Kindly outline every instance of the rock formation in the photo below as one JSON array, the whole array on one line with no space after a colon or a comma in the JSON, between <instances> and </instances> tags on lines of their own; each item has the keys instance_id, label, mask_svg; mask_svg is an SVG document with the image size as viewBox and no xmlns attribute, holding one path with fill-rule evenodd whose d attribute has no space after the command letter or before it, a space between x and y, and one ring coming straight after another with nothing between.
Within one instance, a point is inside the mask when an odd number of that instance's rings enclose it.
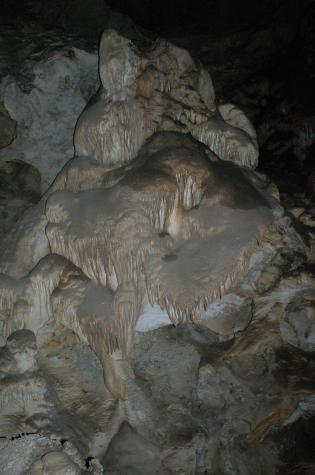
<instances>
[{"instance_id":1,"label":"rock formation","mask_svg":"<svg viewBox=\"0 0 315 475\"><path fill-rule=\"evenodd\" d=\"M60 175L43 200L42 212L47 221L34 238L35 246L45 232L50 251L23 280L13 281L4 276L2 304L7 315L3 323L4 337L22 326L37 332L42 325L53 318L72 329L91 346L102 362L106 384L115 397L124 398L125 393L123 379L131 352L134 328L145 301L164 310L173 324L194 320L200 309L225 292L245 271L249 254L273 219L271 198L262 194L250 173L222 161L233 161L244 166L256 164L257 154L253 129L245 119L237 121L230 110L220 109L230 122L225 122L215 107L213 90L210 78L200 66L196 66L187 52L162 42L143 55L127 40L111 30L104 32L100 45L100 75L103 86L79 118L74 138L76 157ZM83 168L85 160L100 163L101 167L85 167L85 173L93 175L87 191L73 177L67 178L75 166ZM214 150L206 149L189 137L188 131ZM26 217L24 227L31 220ZM25 235L23 228L17 232Z\"/></svg>"},{"instance_id":2,"label":"rock formation","mask_svg":"<svg viewBox=\"0 0 315 475\"><path fill-rule=\"evenodd\" d=\"M72 144L70 139L72 132L68 124L75 123L76 118L81 111L85 104L79 86L80 76L78 62L73 58L69 58L65 55L57 55L36 65L34 82L35 88L29 93L23 94L16 83L12 82L5 88L4 103L12 118L23 126L29 136L28 149L25 148L24 138L22 134L15 140L11 147L11 154L23 156L34 166L39 169L43 178L43 184L44 190L50 184L63 164L72 157ZM57 125L50 119L55 115L62 118ZM50 138L53 133L55 140L54 149L52 154ZM46 160L42 159L45 154L54 156L54 160ZM6 157L10 157L7 147L5 151ZM33 153L37 147L37 154ZM69 138L66 143L65 137Z\"/></svg>"},{"instance_id":3,"label":"rock formation","mask_svg":"<svg viewBox=\"0 0 315 475\"><path fill-rule=\"evenodd\" d=\"M225 122L219 110L215 107L213 86L209 74L200 66L194 62L188 52L163 41L159 42L147 52L142 53L128 40L109 30L103 36L100 43L100 76L103 86L97 96L82 114L78 122L74 138L76 154L91 157L100 162L111 166L128 161L136 156L143 144L156 131L171 131L188 132L195 138L206 145L223 160L228 160L240 165L256 168L258 155L255 133L246 119L237 121L237 127L233 127L233 120ZM224 116L226 109L220 108Z\"/></svg>"},{"instance_id":4,"label":"rock formation","mask_svg":"<svg viewBox=\"0 0 315 475\"><path fill-rule=\"evenodd\" d=\"M267 346L266 341L282 339L305 352L314 349L314 311L307 299L314 283L309 279L299 295L304 302L300 311L292 301L292 295L283 298L280 290L270 301L263 294L278 285L285 258L294 246L304 257L312 253L284 215L283 210L268 188L267 180L254 170L258 162L258 147L254 128L241 110L231 104L217 106L210 74L184 50L162 40L142 49L113 30L106 30L101 38L99 69L101 87L79 116L74 135L75 156L67 162L39 203L25 214L4 243L0 266L0 334L3 346L0 355L1 380L4 385L0 397L3 414L0 418L1 436L33 432L71 441L85 458L92 456L101 460L116 432L130 444L147 446L158 466L152 473L165 473L161 460L171 473L192 473L215 464L214 440L202 426L199 409L205 414L220 410L228 412L227 421L220 429L220 440L229 446L229 433L236 433L247 444L256 443L269 427L261 418L251 385L252 357L257 358L257 365L265 375L265 360L259 356ZM28 473L41 473L52 464L69 473L81 473L80 464L61 451L52 451L33 463ZM37 75L37 87L45 92L45 74L58 74L53 87L79 90L71 59L64 62L69 74L61 78L52 61ZM162 417L158 424L168 433L168 440L142 443L142 436L151 438L160 410L165 404L171 415ZM249 404L241 428L232 421L237 411L228 387ZM176 452L172 440L185 418L191 434ZM278 425L286 424L286 417L306 393L298 391L290 396ZM194 462L191 469L181 466L183 454L195 453L195 447L209 459ZM289 310L275 334L273 316L275 301ZM250 325L248 333L222 356L216 356L214 349L230 342ZM113 465L121 449L119 440L112 445L102 463ZM262 318L267 319L271 330L258 336ZM195 410L190 413L181 404L194 398ZM230 459L221 465L227 474L235 454L232 446ZM238 348L248 357L249 364L238 358ZM169 358L158 363L162 347ZM175 359L182 373L179 378L172 364ZM218 360L216 369L201 361ZM279 388L273 399L280 404L282 392ZM264 266L266 262L275 270L267 275ZM247 379L246 387L239 383L238 377ZM133 430L141 432L128 441ZM174 328L175 336L164 338ZM146 338L155 330L149 345ZM212 441L206 451L208 436ZM121 424L127 421L134 429Z\"/></svg>"}]
</instances>

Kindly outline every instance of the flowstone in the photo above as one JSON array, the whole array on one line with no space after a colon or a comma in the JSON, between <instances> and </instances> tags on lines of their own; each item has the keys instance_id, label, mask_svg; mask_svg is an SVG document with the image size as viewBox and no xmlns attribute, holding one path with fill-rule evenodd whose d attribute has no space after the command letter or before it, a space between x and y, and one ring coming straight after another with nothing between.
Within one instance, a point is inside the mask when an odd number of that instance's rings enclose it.
<instances>
[{"instance_id":1,"label":"flowstone","mask_svg":"<svg viewBox=\"0 0 315 475\"><path fill-rule=\"evenodd\" d=\"M242 278L246 280L247 270L255 268L255 255L271 237L277 221L281 221L282 209L268 191L264 180L254 171L258 158L255 131L241 110L229 104L217 108L210 75L186 52L162 40L143 51L112 30L107 30L101 38L99 67L102 86L79 117L74 136L76 156L66 164L38 205L27 212L8 238L0 262L0 291L1 299L0 334L3 346L0 356L1 377L4 384L0 397L3 413L0 417L1 436L35 432L71 441L85 457L92 456L101 460L112 438L118 433L107 459L113 471L120 451L130 450L120 446L119 435L123 433L128 443L133 429L119 428L126 421L140 433L134 445L155 452L146 458L157 461L156 473L164 473L161 463L164 455L169 473L195 473L210 462L195 456L195 443L202 454L206 450L205 429L197 416L188 411L189 399L197 398L207 413L229 403L229 396L222 395L222 387L209 399L208 391L214 381L226 377L242 396L252 398L251 391L240 389L231 371L221 366L217 373L199 368L214 348L218 348L246 329L252 319L251 296L233 293L217 303ZM67 456L56 454L34 463L29 473L36 473L53 460L65 465L69 462ZM152 333L152 340L143 357L149 365L141 365L141 350L136 361L132 361L133 348L143 346ZM192 471L183 472L179 454L193 453L190 463ZM176 436L186 424L190 433L176 452ZM172 344L175 330L177 337L189 342L189 351L179 342ZM166 365L159 361L161 347L170 360ZM169 434L163 443L155 424ZM178 357L182 360L179 371L186 377L176 377ZM247 420L242 426L242 435L251 429ZM143 437L153 438L156 445L144 441ZM249 408L255 414L257 409L253 400ZM230 429L226 423L222 438ZM71 473L80 473L74 465Z\"/></svg>"}]
</instances>

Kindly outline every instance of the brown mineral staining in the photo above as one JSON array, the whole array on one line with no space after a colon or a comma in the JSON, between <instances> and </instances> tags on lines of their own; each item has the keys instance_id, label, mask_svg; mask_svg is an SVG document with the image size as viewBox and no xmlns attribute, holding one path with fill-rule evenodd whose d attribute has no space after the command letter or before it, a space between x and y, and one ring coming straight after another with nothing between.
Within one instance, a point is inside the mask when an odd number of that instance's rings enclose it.
<instances>
[{"instance_id":1,"label":"brown mineral staining","mask_svg":"<svg viewBox=\"0 0 315 475\"><path fill-rule=\"evenodd\" d=\"M75 149L78 156L92 157L100 162L116 166L134 158L146 141L156 131L172 131L189 132L195 138L206 145L222 159L232 161L240 165L255 168L258 162L258 150L255 131L243 112L230 104L226 106L222 105L216 110L213 87L210 76L200 65L195 64L188 52L164 41L160 41L145 52L141 52L128 40L122 37L113 30L106 30L103 35L100 44L100 74L102 85L97 97L88 105L78 121L74 137Z\"/></svg>"},{"instance_id":2,"label":"brown mineral staining","mask_svg":"<svg viewBox=\"0 0 315 475\"><path fill-rule=\"evenodd\" d=\"M257 144L252 126L239 110L231 108L216 110L211 79L201 66L195 64L188 52L162 41L143 53L113 30L103 33L100 49L100 75L103 86L78 119L74 140L77 156L66 165L32 215L21 223L16 238L18 253L6 270L11 269L14 276L21 277L17 269L17 257L22 251L29 256L32 249L21 244L26 233L33 244L40 243L39 252L41 259L32 270L34 258L22 259L30 274L19 280L1 276L2 307L5 314L2 324L2 333L7 336L16 329L27 327L36 333L46 322L54 321L71 329L94 350L102 365L106 384L115 399L125 398L125 380L131 377L130 358L136 322L146 304L160 307L174 325L194 320L200 310L225 293L247 270L249 257L274 217L273 212L274 202L260 188L254 172L241 169L238 165L253 167L257 164Z\"/></svg>"},{"instance_id":3,"label":"brown mineral staining","mask_svg":"<svg viewBox=\"0 0 315 475\"><path fill-rule=\"evenodd\" d=\"M192 320L200 308L222 295L247 269L248 257L256 245L257 239L274 219L268 200L235 165L210 161L202 146L187 135L165 132L153 136L129 165L120 169L119 178L107 180L104 172L105 187L74 193L65 190L53 193L47 200L46 211L48 222L46 233L53 253L62 255L80 269L97 286L90 299L90 284L82 291L85 296L80 307L75 309L79 294L73 294L68 304L54 312L66 324L74 319L79 327L75 330L88 342L103 363L105 379L112 392L121 397L125 391L114 375L125 371L117 368L125 366L129 356L134 327L146 297L152 305L157 304L166 311L174 324ZM115 304L123 288L129 288L125 301L125 306ZM61 288L58 296L61 307L64 292ZM109 354L121 356L109 358Z\"/></svg>"}]
</instances>

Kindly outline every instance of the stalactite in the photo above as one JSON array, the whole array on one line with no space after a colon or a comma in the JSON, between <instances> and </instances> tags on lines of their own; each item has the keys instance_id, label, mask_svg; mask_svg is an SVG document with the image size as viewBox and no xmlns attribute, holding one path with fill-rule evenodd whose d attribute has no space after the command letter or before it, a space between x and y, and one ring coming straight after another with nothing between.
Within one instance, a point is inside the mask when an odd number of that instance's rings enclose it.
<instances>
[{"instance_id":1,"label":"stalactite","mask_svg":"<svg viewBox=\"0 0 315 475\"><path fill-rule=\"evenodd\" d=\"M106 384L114 397L122 400L125 396L126 380L131 377L130 358L136 322L145 304L149 303L166 311L173 325L193 321L202 307L221 297L247 270L250 256L257 246L257 242L273 220L273 204L247 174L241 172L238 166L253 168L257 166L258 153L255 135L250 123L239 110L232 107L217 109L211 78L199 64L195 63L188 52L162 41L141 52L128 40L112 30L103 33L100 45L100 74L102 85L96 97L89 103L77 122L74 138L76 156L64 167L34 213L21 229L28 229L30 238L41 243L35 268L30 258L20 281L1 275L0 289L1 332L5 337L18 328L28 328L36 332L48 322L67 326L94 350L102 365Z\"/></svg>"}]
</instances>

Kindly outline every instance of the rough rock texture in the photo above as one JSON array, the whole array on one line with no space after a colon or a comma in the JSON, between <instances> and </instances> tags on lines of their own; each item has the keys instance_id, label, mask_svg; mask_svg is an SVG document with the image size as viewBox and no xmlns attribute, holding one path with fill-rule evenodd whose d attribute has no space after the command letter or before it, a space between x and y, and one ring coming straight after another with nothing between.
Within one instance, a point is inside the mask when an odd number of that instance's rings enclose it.
<instances>
[{"instance_id":1,"label":"rough rock texture","mask_svg":"<svg viewBox=\"0 0 315 475\"><path fill-rule=\"evenodd\" d=\"M1 218L0 237L0 241L5 237L25 211L40 199L40 186L41 178L39 172L32 166L20 160L13 160L0 162L0 184L1 188L0 195L0 212Z\"/></svg>"},{"instance_id":2,"label":"rough rock texture","mask_svg":"<svg viewBox=\"0 0 315 475\"><path fill-rule=\"evenodd\" d=\"M314 103L312 95L312 84L314 80L315 48L315 33L314 29L315 7L313 0L282 2L261 2L257 5L251 5L245 0L231 5L229 1L224 0L218 4L214 2L205 2L189 12L183 32L183 22L178 30L166 20L162 26L159 21L155 28L167 26L167 38L179 46L186 48L203 63L204 67L211 73L218 100L223 102L236 104L244 110L256 129L260 151L259 165L277 184L280 189L282 201L287 207L304 206L312 215L314 211L314 195L312 191L314 160ZM121 8L137 11L140 2L133 7L134 2L121 2ZM147 2L142 8L144 16L152 13L151 2ZM241 23L255 17L257 20L243 27ZM196 23L190 20L194 12L200 17ZM228 27L228 17L234 24L234 29ZM219 16L214 15L216 7L221 10ZM211 9L212 14L207 16L207 9ZM165 10L161 9L160 15L165 15ZM139 22L142 17L139 13Z\"/></svg>"},{"instance_id":3,"label":"rough rock texture","mask_svg":"<svg viewBox=\"0 0 315 475\"><path fill-rule=\"evenodd\" d=\"M145 475L149 473L153 475L167 475L167 472L162 468L160 451L155 445L144 439L136 433L129 424L124 423L115 437L114 437L102 462L106 473L109 475L113 475L117 474L117 467L122 473L138 475Z\"/></svg>"},{"instance_id":4,"label":"rough rock texture","mask_svg":"<svg viewBox=\"0 0 315 475\"><path fill-rule=\"evenodd\" d=\"M77 118L88 100L98 87L97 60L94 43L71 34L62 35L57 31L48 32L38 27L30 26L19 27L19 31L9 26L3 26L0 41L0 181L1 185L0 208L1 219L0 232L0 241L4 238L29 207L38 201L64 163L73 156L73 132Z\"/></svg>"},{"instance_id":5,"label":"rough rock texture","mask_svg":"<svg viewBox=\"0 0 315 475\"><path fill-rule=\"evenodd\" d=\"M19 126L17 136L11 146L4 149L1 153L1 158L7 160L18 157L36 167L41 173L44 191L52 181L60 169L73 154L71 138L75 122L85 103L79 87L80 69L74 53L72 59L68 52L66 55L58 54L36 65L34 83L34 88L29 93L23 93L14 80L8 81L3 93L3 101L6 109ZM53 120L54 115L58 118L57 122Z\"/></svg>"},{"instance_id":6,"label":"rough rock texture","mask_svg":"<svg viewBox=\"0 0 315 475\"><path fill-rule=\"evenodd\" d=\"M0 128L1 132L0 139L0 149L9 145L14 140L16 131L16 121L12 120L7 111L4 107L1 108L0 117Z\"/></svg>"},{"instance_id":7,"label":"rough rock texture","mask_svg":"<svg viewBox=\"0 0 315 475\"><path fill-rule=\"evenodd\" d=\"M68 442L63 442L34 434L23 435L11 441L2 439L0 444L1 464L1 473L13 475L47 475L81 475L89 473L96 475L100 475L102 471L100 466L97 462L93 467L94 460L91 461L91 470L87 471L84 462L74 447Z\"/></svg>"},{"instance_id":8,"label":"rough rock texture","mask_svg":"<svg viewBox=\"0 0 315 475\"><path fill-rule=\"evenodd\" d=\"M3 322L2 333L7 337L13 330L25 326L35 332L53 317L72 329L91 346L101 360L107 385L116 396L123 397L124 390L119 373L115 375L115 366L128 359L131 350L133 330L144 303L156 304L168 313L169 321L175 324L196 319L201 308L225 292L246 270L250 254L273 219L272 206L279 212L271 197L264 196L249 172L244 173L232 164L210 161L202 146L182 134L165 132L153 136L130 165L104 173L101 188L76 192L70 191L66 183L66 190L56 191L45 200L46 233L51 254L42 258L28 276L19 281L8 277L4 278L3 308L8 315ZM109 361L109 354L117 354L114 362ZM36 244L43 237L34 235L33 239ZM70 190L77 185L71 180ZM100 204L95 211L95 202ZM82 216L88 219L82 223Z\"/></svg>"},{"instance_id":9,"label":"rough rock texture","mask_svg":"<svg viewBox=\"0 0 315 475\"><path fill-rule=\"evenodd\" d=\"M231 118L226 122L215 106L213 86L209 75L200 65L195 64L188 52L163 41L157 43L145 53L141 53L130 41L122 37L114 30L109 30L102 36L100 44L100 76L103 87L97 96L86 109L79 119L74 138L75 148L77 156L89 156L105 164L112 166L134 158L143 144L155 131L173 131L188 132L198 140L206 145L223 160L228 160L241 165L256 168L258 161L258 153L254 130L247 119L238 121ZM224 109L222 113L228 115Z\"/></svg>"},{"instance_id":10,"label":"rough rock texture","mask_svg":"<svg viewBox=\"0 0 315 475\"><path fill-rule=\"evenodd\" d=\"M291 447L285 432L314 415L314 277L312 273L314 257L308 233L283 212L267 179L249 168L257 166L258 150L254 128L241 110L229 103L217 106L210 76L187 52L164 41L139 48L112 29L103 33L100 45L100 89L81 114L74 133L75 157L67 162L39 203L27 212L2 245L0 285L0 334L3 342L0 352L0 436L20 438L11 445L19 452L30 436L29 450L22 464L12 460L10 442L3 443L3 468L17 474L58 473L165 474L267 474L286 473ZM41 62L39 68L56 70L52 93L64 98L65 76L59 74L60 62ZM38 75L27 97L47 93L45 76ZM62 56L60 63L75 72L76 58ZM31 432L47 437L42 446ZM75 85L71 93L79 92L80 74ZM29 138L34 131L29 124Z\"/></svg>"},{"instance_id":11,"label":"rough rock texture","mask_svg":"<svg viewBox=\"0 0 315 475\"><path fill-rule=\"evenodd\" d=\"M73 145L72 136L76 121L87 101L98 87L97 66L97 55L74 46L77 42L79 47L81 41L69 38L63 41L57 33L48 35L25 26L23 39L27 44L27 49L22 48L16 37L15 31L7 27L5 31L7 36L6 41L11 41L11 56L7 58L6 43L2 40L0 44L0 60L3 65L0 78L0 98L1 122L4 126L0 133L0 162L16 160L22 161L36 168L41 176L41 191L45 191L62 167L73 155ZM38 46L39 42L43 42L40 52ZM15 63L13 58L22 62Z\"/></svg>"}]
</instances>

